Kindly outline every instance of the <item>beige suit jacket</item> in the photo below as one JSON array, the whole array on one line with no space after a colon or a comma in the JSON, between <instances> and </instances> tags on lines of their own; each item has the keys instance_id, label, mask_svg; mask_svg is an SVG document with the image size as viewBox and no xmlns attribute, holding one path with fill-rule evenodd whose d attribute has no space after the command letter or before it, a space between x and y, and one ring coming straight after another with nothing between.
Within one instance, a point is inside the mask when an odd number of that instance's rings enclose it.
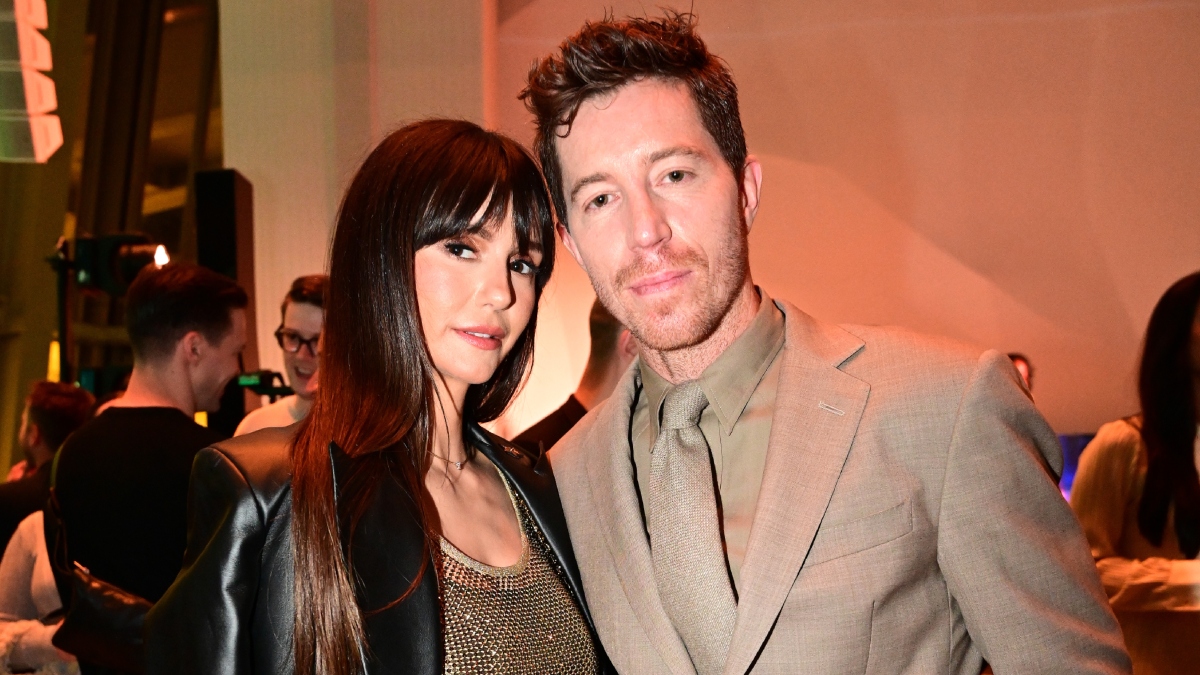
<instances>
[{"instance_id":1,"label":"beige suit jacket","mask_svg":"<svg viewBox=\"0 0 1200 675\"><path fill-rule=\"evenodd\" d=\"M894 329L823 324L781 301L786 318L785 346L764 476L742 572L737 619L725 673L813 673L936 673L977 675L985 658L998 674L1130 672L1130 664L1081 530L1055 485L1062 457L1054 435L1020 386L1005 356ZM589 605L607 653L621 673L685 675L696 672L657 595L631 459L629 429L636 384L634 367L606 403L594 409L550 453Z\"/></svg>"}]
</instances>

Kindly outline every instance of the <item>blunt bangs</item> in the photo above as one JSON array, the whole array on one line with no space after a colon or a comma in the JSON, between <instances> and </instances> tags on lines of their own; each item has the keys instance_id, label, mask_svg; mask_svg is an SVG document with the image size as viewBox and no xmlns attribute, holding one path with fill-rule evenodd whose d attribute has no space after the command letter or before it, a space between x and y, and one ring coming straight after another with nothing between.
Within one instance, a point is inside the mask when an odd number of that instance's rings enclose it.
<instances>
[{"instance_id":1,"label":"blunt bangs","mask_svg":"<svg viewBox=\"0 0 1200 675\"><path fill-rule=\"evenodd\" d=\"M518 250L524 255L534 250L541 252L542 260L537 278L539 290L548 280L553 264L553 212L542 177L533 159L516 144L496 136L462 133L448 140L448 147L430 150L426 157L414 157L413 161L428 162L428 175L440 177L438 181L431 181L422 214L416 225L413 248L418 249L464 235L489 234L499 228L511 211Z\"/></svg>"}]
</instances>

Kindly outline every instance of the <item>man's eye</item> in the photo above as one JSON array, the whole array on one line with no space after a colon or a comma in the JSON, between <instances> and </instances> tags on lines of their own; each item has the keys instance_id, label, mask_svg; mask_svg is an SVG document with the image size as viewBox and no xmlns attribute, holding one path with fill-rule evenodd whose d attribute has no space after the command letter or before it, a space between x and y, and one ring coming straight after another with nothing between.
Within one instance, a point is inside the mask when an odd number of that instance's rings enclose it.
<instances>
[{"instance_id":1,"label":"man's eye","mask_svg":"<svg viewBox=\"0 0 1200 675\"><path fill-rule=\"evenodd\" d=\"M679 182L683 180L686 176L686 172L679 170L675 170L668 173L667 177L670 182Z\"/></svg>"},{"instance_id":2,"label":"man's eye","mask_svg":"<svg viewBox=\"0 0 1200 675\"><path fill-rule=\"evenodd\" d=\"M591 200L590 205L598 208L602 207L608 203L611 199L610 195L603 194L596 197Z\"/></svg>"}]
</instances>

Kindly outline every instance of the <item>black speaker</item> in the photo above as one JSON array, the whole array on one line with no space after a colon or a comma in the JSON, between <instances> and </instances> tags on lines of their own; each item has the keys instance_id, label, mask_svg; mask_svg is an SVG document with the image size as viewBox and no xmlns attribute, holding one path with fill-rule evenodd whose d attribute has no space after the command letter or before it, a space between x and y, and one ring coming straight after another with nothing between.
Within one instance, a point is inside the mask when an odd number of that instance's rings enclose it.
<instances>
[{"instance_id":1,"label":"black speaker","mask_svg":"<svg viewBox=\"0 0 1200 675\"><path fill-rule=\"evenodd\" d=\"M196 172L194 179L196 212L197 263L236 280L247 293L249 300L247 311L247 345L242 357L243 371L254 371L259 369L255 315L253 208L252 184L234 169ZM242 388L235 379L227 386L218 411L208 415L208 427L230 436L248 411L261 405L258 396Z\"/></svg>"}]
</instances>

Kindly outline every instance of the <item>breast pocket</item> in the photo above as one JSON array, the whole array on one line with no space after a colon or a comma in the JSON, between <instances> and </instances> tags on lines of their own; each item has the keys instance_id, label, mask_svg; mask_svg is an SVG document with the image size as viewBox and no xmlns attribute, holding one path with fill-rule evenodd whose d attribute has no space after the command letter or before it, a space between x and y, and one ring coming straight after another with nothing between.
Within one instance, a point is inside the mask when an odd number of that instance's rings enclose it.
<instances>
[{"instance_id":1,"label":"breast pocket","mask_svg":"<svg viewBox=\"0 0 1200 675\"><path fill-rule=\"evenodd\" d=\"M804 567L810 567L882 545L908 534L913 529L911 505L907 499L901 503L861 518L840 523L822 524L818 530L814 543L804 563Z\"/></svg>"}]
</instances>

